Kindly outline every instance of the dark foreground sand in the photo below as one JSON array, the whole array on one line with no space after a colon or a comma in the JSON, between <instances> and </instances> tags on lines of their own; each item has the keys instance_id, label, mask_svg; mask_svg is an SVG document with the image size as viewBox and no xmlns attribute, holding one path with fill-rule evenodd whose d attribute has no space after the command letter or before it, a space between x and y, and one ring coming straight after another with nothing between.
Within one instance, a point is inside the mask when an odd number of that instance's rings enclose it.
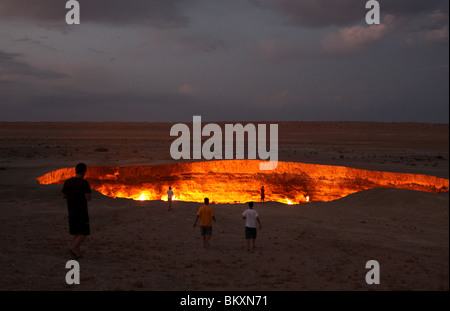
<instances>
[{"instance_id":1,"label":"dark foreground sand","mask_svg":"<svg viewBox=\"0 0 450 311\"><path fill-rule=\"evenodd\" d=\"M70 244L65 201L60 196L61 185L38 185L35 178L51 170L72 166L81 160L91 166L104 165L146 165L174 163L169 154L170 143L174 140L169 136L170 124L114 124L0 123L0 290L284 290L449 290L449 193L436 194L390 189L377 189L361 192L333 202L291 206L270 202L254 205L261 217L263 228L259 233L256 250L247 252L243 235L244 225L240 215L246 206L237 204L213 205L218 221L214 226L210 250L203 249L198 228L192 226L199 203L175 202L173 210L168 213L164 201L141 202L124 199L112 199L95 192L90 207L92 234L84 244L84 258L80 259L81 271L81 285L71 287L65 283L65 264L71 257L66 250ZM323 164L342 165L368 169L425 174L448 178L448 125L356 123L314 123L280 123L280 160ZM381 284L368 286L365 281L366 262L372 259L379 261L381 268Z\"/></svg>"}]
</instances>

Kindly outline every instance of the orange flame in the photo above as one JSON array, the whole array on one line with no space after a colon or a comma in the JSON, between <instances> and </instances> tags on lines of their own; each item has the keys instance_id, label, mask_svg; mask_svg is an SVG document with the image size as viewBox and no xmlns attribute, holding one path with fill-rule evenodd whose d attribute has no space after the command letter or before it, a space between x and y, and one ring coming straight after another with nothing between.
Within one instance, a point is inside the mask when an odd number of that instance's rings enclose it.
<instances>
[{"instance_id":1,"label":"orange flame","mask_svg":"<svg viewBox=\"0 0 450 311\"><path fill-rule=\"evenodd\" d=\"M449 188L449 180L432 176L412 174L383 172L357 169L345 167L287 162L278 162L277 169L270 171L259 171L259 160L225 160L153 166L105 167L89 167L85 178L89 181L92 188L107 196L112 197L130 198L136 200L167 200L166 191L170 185L176 194L173 200L197 202L203 202L205 197L210 198L210 202L221 203L241 203L260 200L260 188L264 184L266 201L275 201L287 204L298 204L316 201L332 201L363 190L377 188L396 188L430 192L434 193L447 192ZM75 175L74 168L64 168L46 174L36 179L42 184L61 184L67 179Z\"/></svg>"},{"instance_id":2,"label":"orange flame","mask_svg":"<svg viewBox=\"0 0 450 311\"><path fill-rule=\"evenodd\" d=\"M166 201L167 203L168 199L168 195L167 194L161 197L161 199L162 201ZM172 201L174 201L178 200L176 195L174 193L172 196ZM172 190L175 191L175 189Z\"/></svg>"}]
</instances>

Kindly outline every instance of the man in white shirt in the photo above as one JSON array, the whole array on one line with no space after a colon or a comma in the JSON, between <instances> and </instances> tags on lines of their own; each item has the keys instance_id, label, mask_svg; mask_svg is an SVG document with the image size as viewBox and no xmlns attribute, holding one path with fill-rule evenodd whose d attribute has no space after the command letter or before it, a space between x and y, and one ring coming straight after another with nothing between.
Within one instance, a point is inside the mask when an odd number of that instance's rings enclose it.
<instances>
[{"instance_id":1,"label":"man in white shirt","mask_svg":"<svg viewBox=\"0 0 450 311\"><path fill-rule=\"evenodd\" d=\"M168 202L169 206L168 207L168 211L172 210L171 209L172 198L174 193L173 192L171 189L171 187L169 187L169 190L167 192L168 198Z\"/></svg>"},{"instance_id":2,"label":"man in white shirt","mask_svg":"<svg viewBox=\"0 0 450 311\"><path fill-rule=\"evenodd\" d=\"M253 248L255 248L255 242L257 234L257 222L259 226L260 231L262 228L261 223L257 211L253 209L253 202L249 202L249 209L243 212L242 217L246 221L245 228L245 236L247 243L247 249L250 250L250 240L254 241L253 242Z\"/></svg>"}]
</instances>

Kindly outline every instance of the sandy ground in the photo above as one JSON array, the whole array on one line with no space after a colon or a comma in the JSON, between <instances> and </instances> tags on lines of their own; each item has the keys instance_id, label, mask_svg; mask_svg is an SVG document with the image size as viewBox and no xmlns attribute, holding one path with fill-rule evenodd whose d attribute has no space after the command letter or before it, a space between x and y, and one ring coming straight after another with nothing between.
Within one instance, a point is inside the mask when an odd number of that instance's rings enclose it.
<instances>
[{"instance_id":1,"label":"sandy ground","mask_svg":"<svg viewBox=\"0 0 450 311\"><path fill-rule=\"evenodd\" d=\"M112 199L95 192L89 206L92 233L83 246L84 256L81 260L81 285L70 286L65 283L66 263L71 258L66 249L70 246L66 203L60 196L61 185L39 185L34 178L54 169L73 166L81 160L90 166L147 165L174 163L169 154L169 147L174 138L169 136L170 124L160 123L115 124L111 123L66 124L56 123L0 123L0 290L182 290L263 290L267 291L312 290L449 290L449 193L435 194L393 189L375 189L362 192L328 203L315 202L299 206L289 206L273 202L257 203L254 208L259 212L263 227L258 233L257 248L250 252L245 249L244 225L240 215L246 207L241 204L212 204L217 217L209 249L203 249L199 229L192 226L199 203L175 202L172 212L167 212L165 201L142 202L124 199ZM322 164L341 165L367 169L424 174L448 178L449 142L449 125L308 122L304 123L280 123L280 160ZM367 260L377 260L381 267L381 285L368 285L365 281Z\"/></svg>"}]
</instances>

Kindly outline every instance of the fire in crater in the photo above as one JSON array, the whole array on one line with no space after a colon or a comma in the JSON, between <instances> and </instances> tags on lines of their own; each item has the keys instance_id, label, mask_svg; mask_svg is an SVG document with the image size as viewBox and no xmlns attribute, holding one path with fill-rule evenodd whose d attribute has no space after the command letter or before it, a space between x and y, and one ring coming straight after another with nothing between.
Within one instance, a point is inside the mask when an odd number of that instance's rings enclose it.
<instances>
[{"instance_id":1,"label":"fire in crater","mask_svg":"<svg viewBox=\"0 0 450 311\"><path fill-rule=\"evenodd\" d=\"M264 185L266 201L275 201L287 204L298 204L315 201L332 201L360 191L376 188L396 188L437 193L449 191L449 180L432 176L413 174L372 171L339 166L319 165L289 162L279 162L276 170L266 171L259 170L260 160L224 160L152 166L104 167L89 167L85 177L93 189L109 197L130 198L136 200L167 200L167 190L169 186L174 190L176 200L196 202L201 202L208 196L213 203L241 203L260 200L260 188ZM64 168L46 174L36 179L41 184L61 184L67 179L75 175L74 168Z\"/></svg>"}]
</instances>

